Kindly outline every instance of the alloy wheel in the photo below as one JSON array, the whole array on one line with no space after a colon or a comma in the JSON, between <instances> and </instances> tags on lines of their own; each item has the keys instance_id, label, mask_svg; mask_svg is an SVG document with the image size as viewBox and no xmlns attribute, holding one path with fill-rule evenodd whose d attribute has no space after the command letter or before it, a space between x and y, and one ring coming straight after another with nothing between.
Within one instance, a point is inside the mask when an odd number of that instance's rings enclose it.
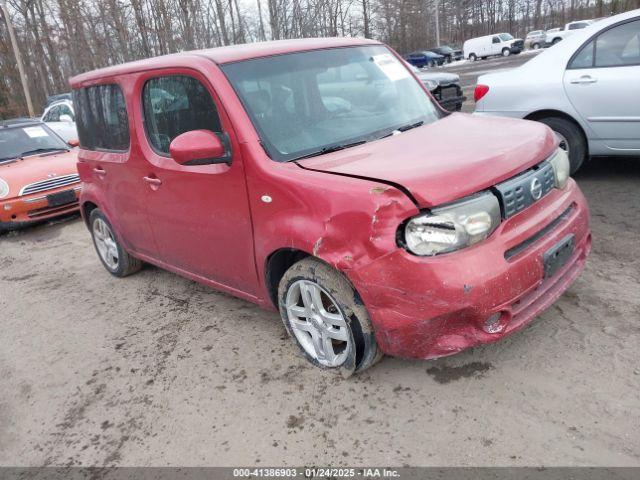
<instances>
[{"instance_id":1,"label":"alloy wheel","mask_svg":"<svg viewBox=\"0 0 640 480\"><path fill-rule=\"evenodd\" d=\"M109 269L116 270L118 266L119 258L117 244L113 233L108 225L101 218L97 218L93 224L93 234L95 243L100 256Z\"/></svg>"},{"instance_id":2,"label":"alloy wheel","mask_svg":"<svg viewBox=\"0 0 640 480\"><path fill-rule=\"evenodd\" d=\"M306 353L321 365L328 367L337 367L343 364L353 347L353 339L345 318L336 302L327 291L314 282L307 280L298 280L290 285L286 295L286 311L292 332Z\"/></svg>"}]
</instances>

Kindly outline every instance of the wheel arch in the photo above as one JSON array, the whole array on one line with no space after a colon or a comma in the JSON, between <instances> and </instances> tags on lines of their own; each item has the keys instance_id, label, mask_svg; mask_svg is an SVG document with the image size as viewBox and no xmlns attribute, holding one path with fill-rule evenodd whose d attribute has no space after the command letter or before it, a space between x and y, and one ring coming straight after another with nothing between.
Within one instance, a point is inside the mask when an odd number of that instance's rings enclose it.
<instances>
[{"instance_id":1,"label":"wheel arch","mask_svg":"<svg viewBox=\"0 0 640 480\"><path fill-rule=\"evenodd\" d=\"M97 204L91 201L86 201L82 203L81 209L81 213L84 221L87 228L90 228L89 222L90 216L92 211L98 208Z\"/></svg>"},{"instance_id":2,"label":"wheel arch","mask_svg":"<svg viewBox=\"0 0 640 480\"><path fill-rule=\"evenodd\" d=\"M584 129L582 125L572 116L566 113L559 110L549 109L545 109L532 112L528 114L523 118L527 120L538 121L544 118L551 117L556 117L564 119L572 123L577 126L582 135L585 142L586 150L586 154L589 155L589 145L588 138Z\"/></svg>"},{"instance_id":3,"label":"wheel arch","mask_svg":"<svg viewBox=\"0 0 640 480\"><path fill-rule=\"evenodd\" d=\"M269 298L274 307L278 309L278 288L280 281L286 272L292 265L305 258L311 257L316 258L310 253L300 249L294 248L281 248L271 253L266 259L264 267L264 278L265 284Z\"/></svg>"}]
</instances>

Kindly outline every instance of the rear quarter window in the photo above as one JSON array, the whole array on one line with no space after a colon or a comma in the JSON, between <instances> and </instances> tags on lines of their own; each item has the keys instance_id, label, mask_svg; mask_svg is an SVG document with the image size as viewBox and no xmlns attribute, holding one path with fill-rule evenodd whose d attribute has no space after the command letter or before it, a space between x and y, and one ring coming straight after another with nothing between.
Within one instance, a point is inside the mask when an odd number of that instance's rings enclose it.
<instances>
[{"instance_id":1,"label":"rear quarter window","mask_svg":"<svg viewBox=\"0 0 640 480\"><path fill-rule=\"evenodd\" d=\"M108 84L76 89L73 93L73 98L76 115L76 124L80 145L84 149L92 150L125 151L129 149L130 142L128 118L124 96L119 86L115 84Z\"/></svg>"}]
</instances>

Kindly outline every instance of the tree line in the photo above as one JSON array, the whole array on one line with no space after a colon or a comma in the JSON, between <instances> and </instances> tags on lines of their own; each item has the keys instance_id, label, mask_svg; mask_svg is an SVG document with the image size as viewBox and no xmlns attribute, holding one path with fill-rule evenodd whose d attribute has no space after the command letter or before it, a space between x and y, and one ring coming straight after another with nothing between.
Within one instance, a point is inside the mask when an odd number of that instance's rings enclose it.
<instances>
[{"instance_id":1,"label":"tree line","mask_svg":"<svg viewBox=\"0 0 640 480\"><path fill-rule=\"evenodd\" d=\"M461 46L465 39L480 35L504 31L523 38L529 30L560 26L569 21L602 17L640 7L640 0L293 0L7 0L8 11L22 55L28 84L36 111L41 112L47 96L68 91L67 78L78 73L118 63L181 51L273 39L337 36L361 36L382 40L401 53L436 46L436 7L438 13L441 44ZM0 119L26 114L26 105L6 23L5 12L1 11L0 20Z\"/></svg>"}]
</instances>

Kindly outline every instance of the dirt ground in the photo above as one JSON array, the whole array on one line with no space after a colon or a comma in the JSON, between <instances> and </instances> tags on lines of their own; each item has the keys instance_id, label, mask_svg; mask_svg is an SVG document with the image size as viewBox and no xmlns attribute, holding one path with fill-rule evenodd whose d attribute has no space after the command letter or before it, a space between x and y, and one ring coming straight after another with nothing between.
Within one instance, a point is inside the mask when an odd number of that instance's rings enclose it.
<instances>
[{"instance_id":1,"label":"dirt ground","mask_svg":"<svg viewBox=\"0 0 640 480\"><path fill-rule=\"evenodd\" d=\"M435 361L412 361L388 358L360 376L345 381L307 365L287 336L278 315L150 266L134 276L119 280L109 275L99 262L84 224L77 218L0 236L0 465L257 466L548 465L640 466L640 158L594 160L576 178L590 201L594 248L584 273L554 306L527 328L504 341Z\"/></svg>"}]
</instances>

